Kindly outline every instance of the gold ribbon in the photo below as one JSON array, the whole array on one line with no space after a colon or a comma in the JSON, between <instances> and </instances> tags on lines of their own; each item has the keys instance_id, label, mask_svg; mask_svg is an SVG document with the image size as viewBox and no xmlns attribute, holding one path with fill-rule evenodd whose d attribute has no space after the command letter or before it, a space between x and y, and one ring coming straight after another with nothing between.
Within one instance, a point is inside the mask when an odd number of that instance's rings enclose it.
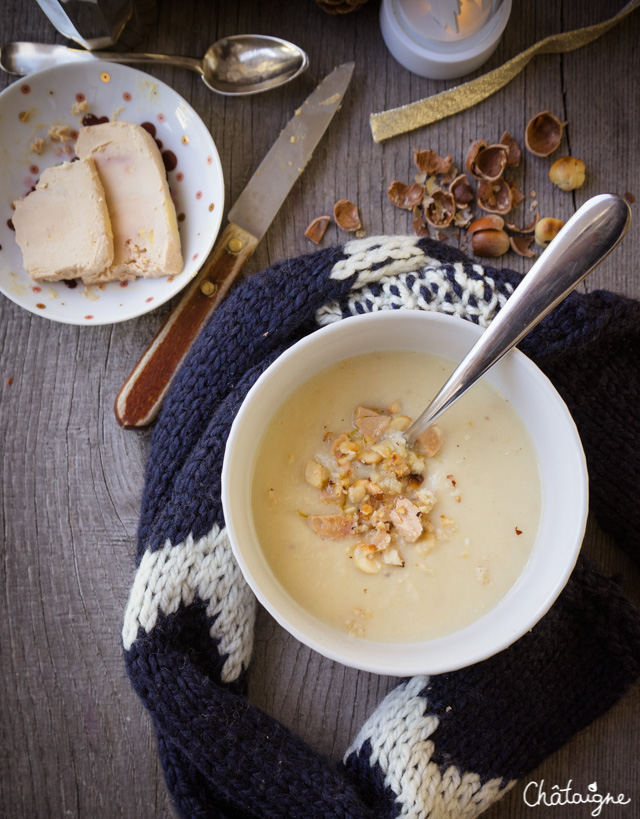
<instances>
[{"instance_id":1,"label":"gold ribbon","mask_svg":"<svg viewBox=\"0 0 640 819\"><path fill-rule=\"evenodd\" d=\"M435 122L462 111L479 103L499 90L516 77L535 55L542 53L552 54L573 51L594 41L620 22L640 5L640 0L631 0L615 16L600 24L550 36L535 44L500 67L480 77L428 98L396 108L370 115L370 123L374 141L378 142Z\"/></svg>"}]
</instances>

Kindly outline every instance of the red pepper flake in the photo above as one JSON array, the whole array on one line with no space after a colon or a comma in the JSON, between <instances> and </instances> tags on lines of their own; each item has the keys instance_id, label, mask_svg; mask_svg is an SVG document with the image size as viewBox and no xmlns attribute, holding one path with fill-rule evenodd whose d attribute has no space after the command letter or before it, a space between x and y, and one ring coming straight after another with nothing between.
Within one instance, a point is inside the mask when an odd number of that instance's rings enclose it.
<instances>
[{"instance_id":1,"label":"red pepper flake","mask_svg":"<svg viewBox=\"0 0 640 819\"><path fill-rule=\"evenodd\" d=\"M7 386L11 386L14 382L14 379L11 377L5 379L5 383Z\"/></svg>"},{"instance_id":2,"label":"red pepper flake","mask_svg":"<svg viewBox=\"0 0 640 819\"><path fill-rule=\"evenodd\" d=\"M520 530L516 525L515 530L516 535L520 535L522 534L522 530Z\"/></svg>"}]
</instances>

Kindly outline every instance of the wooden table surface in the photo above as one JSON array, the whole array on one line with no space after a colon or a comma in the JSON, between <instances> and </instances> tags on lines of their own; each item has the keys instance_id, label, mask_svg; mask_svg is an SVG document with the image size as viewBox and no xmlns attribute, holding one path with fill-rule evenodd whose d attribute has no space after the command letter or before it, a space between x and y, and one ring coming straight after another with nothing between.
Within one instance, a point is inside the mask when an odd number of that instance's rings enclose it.
<instances>
[{"instance_id":1,"label":"wooden table surface","mask_svg":"<svg viewBox=\"0 0 640 819\"><path fill-rule=\"evenodd\" d=\"M50 322L0 296L0 416L2 451L0 602L0 816L121 818L174 815L159 765L150 721L124 675L120 631L134 569L135 536L150 431L123 431L114 420L113 401L121 383L169 312L170 303L140 318L111 326L79 327ZM230 99L212 95L194 73L168 67L147 71L170 85L194 107L212 133L220 155L226 183L225 213L292 113L324 74L341 61L356 60L355 76L344 104L249 264L249 272L313 249L303 233L308 223L342 197L357 202L366 233L411 233L409 214L392 207L385 193L390 181L411 179L413 148L432 148L461 162L469 142L480 137L496 142L506 128L522 145L525 123L537 111L549 109L568 122L560 152L583 157L589 173L584 187L570 194L552 187L546 176L550 161L526 155L518 174L526 197L516 216L523 224L530 216L533 190L540 214L566 219L585 199L604 190L640 196L640 13L635 13L597 42L570 54L537 57L510 85L477 107L437 124L377 145L371 138L369 114L425 97L458 83L420 79L398 65L388 53L380 33L376 0L351 15L329 16L312 0L289 4L241 0L233 3L159 0L157 18L137 50L199 55L220 36L250 32L279 35L302 45L310 55L309 72L285 88L257 97ZM282 720L322 752L339 759L360 725L396 680L354 671L331 662L298 644L261 611L250 681L250 700ZM638 688L541 766L529 779L564 786L571 778L577 790L596 780L601 792L622 793L633 801L627 807L604 807L602 816L629 819L640 811ZM516 0L502 43L483 71L497 66L547 35L602 21L622 7L622 1ZM621 245L585 283L640 298L640 220L636 220ZM33 0L5 0L0 11L1 41L64 42ZM590 520L584 548L607 574L619 573L628 596L640 601L640 571ZM486 814L493 819L548 815L523 804L524 781ZM525 272L532 262L510 253L497 262ZM589 806L557 809L557 817L588 817ZM347 238L331 225L324 246ZM0 89L16 79L2 74ZM458 244L458 231L450 231L448 242Z\"/></svg>"}]
</instances>

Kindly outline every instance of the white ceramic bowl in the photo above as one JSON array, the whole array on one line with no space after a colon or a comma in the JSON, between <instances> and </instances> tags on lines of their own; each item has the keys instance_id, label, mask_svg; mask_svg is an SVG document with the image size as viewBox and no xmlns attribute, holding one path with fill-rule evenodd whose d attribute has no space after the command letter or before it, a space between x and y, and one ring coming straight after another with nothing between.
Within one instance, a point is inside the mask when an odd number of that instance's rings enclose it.
<instances>
[{"instance_id":1,"label":"white ceramic bowl","mask_svg":"<svg viewBox=\"0 0 640 819\"><path fill-rule=\"evenodd\" d=\"M407 349L436 354L460 362L483 331L468 321L435 313L399 310L378 312L346 319L316 331L290 348L267 369L250 390L235 419L227 442L222 477L222 497L225 519L234 554L245 577L260 602L283 627L302 642L330 659L367 671L396 676L443 673L473 664L502 650L531 629L553 604L571 573L583 539L588 509L588 484L586 464L579 436L569 411L549 380L525 355L514 349L484 376L512 403L527 427L537 450L542 482L542 513L538 535L530 558L515 585L494 609L463 629L440 638L411 643L386 643L354 638L327 625L305 611L280 585L266 560L248 507L256 449L271 418L290 393L315 373L340 360L370 351Z\"/></svg>"}]
</instances>

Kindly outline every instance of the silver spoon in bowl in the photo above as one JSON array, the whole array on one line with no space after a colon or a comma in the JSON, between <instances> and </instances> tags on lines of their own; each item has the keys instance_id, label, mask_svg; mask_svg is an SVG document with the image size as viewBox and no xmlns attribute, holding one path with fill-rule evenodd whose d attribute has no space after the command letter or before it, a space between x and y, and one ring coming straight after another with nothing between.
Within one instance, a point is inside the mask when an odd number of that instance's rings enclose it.
<instances>
[{"instance_id":1,"label":"silver spoon in bowl","mask_svg":"<svg viewBox=\"0 0 640 819\"><path fill-rule=\"evenodd\" d=\"M627 231L631 216L630 207L622 197L610 194L602 194L589 199L569 220L537 260L494 319L425 410L406 431L405 435L410 445L447 409L471 387L483 374L515 345L576 287L615 247Z\"/></svg>"},{"instance_id":2,"label":"silver spoon in bowl","mask_svg":"<svg viewBox=\"0 0 640 819\"><path fill-rule=\"evenodd\" d=\"M171 65L190 69L200 74L205 84L214 92L229 96L249 95L263 92L287 83L302 73L308 66L308 55L294 44L276 37L250 34L232 36L221 39L209 47L202 60L188 57L141 53L90 51L58 45L17 42L8 43L0 47L0 67L9 73L21 75L67 63L88 62L98 60L119 63L149 63Z\"/></svg>"}]
</instances>

